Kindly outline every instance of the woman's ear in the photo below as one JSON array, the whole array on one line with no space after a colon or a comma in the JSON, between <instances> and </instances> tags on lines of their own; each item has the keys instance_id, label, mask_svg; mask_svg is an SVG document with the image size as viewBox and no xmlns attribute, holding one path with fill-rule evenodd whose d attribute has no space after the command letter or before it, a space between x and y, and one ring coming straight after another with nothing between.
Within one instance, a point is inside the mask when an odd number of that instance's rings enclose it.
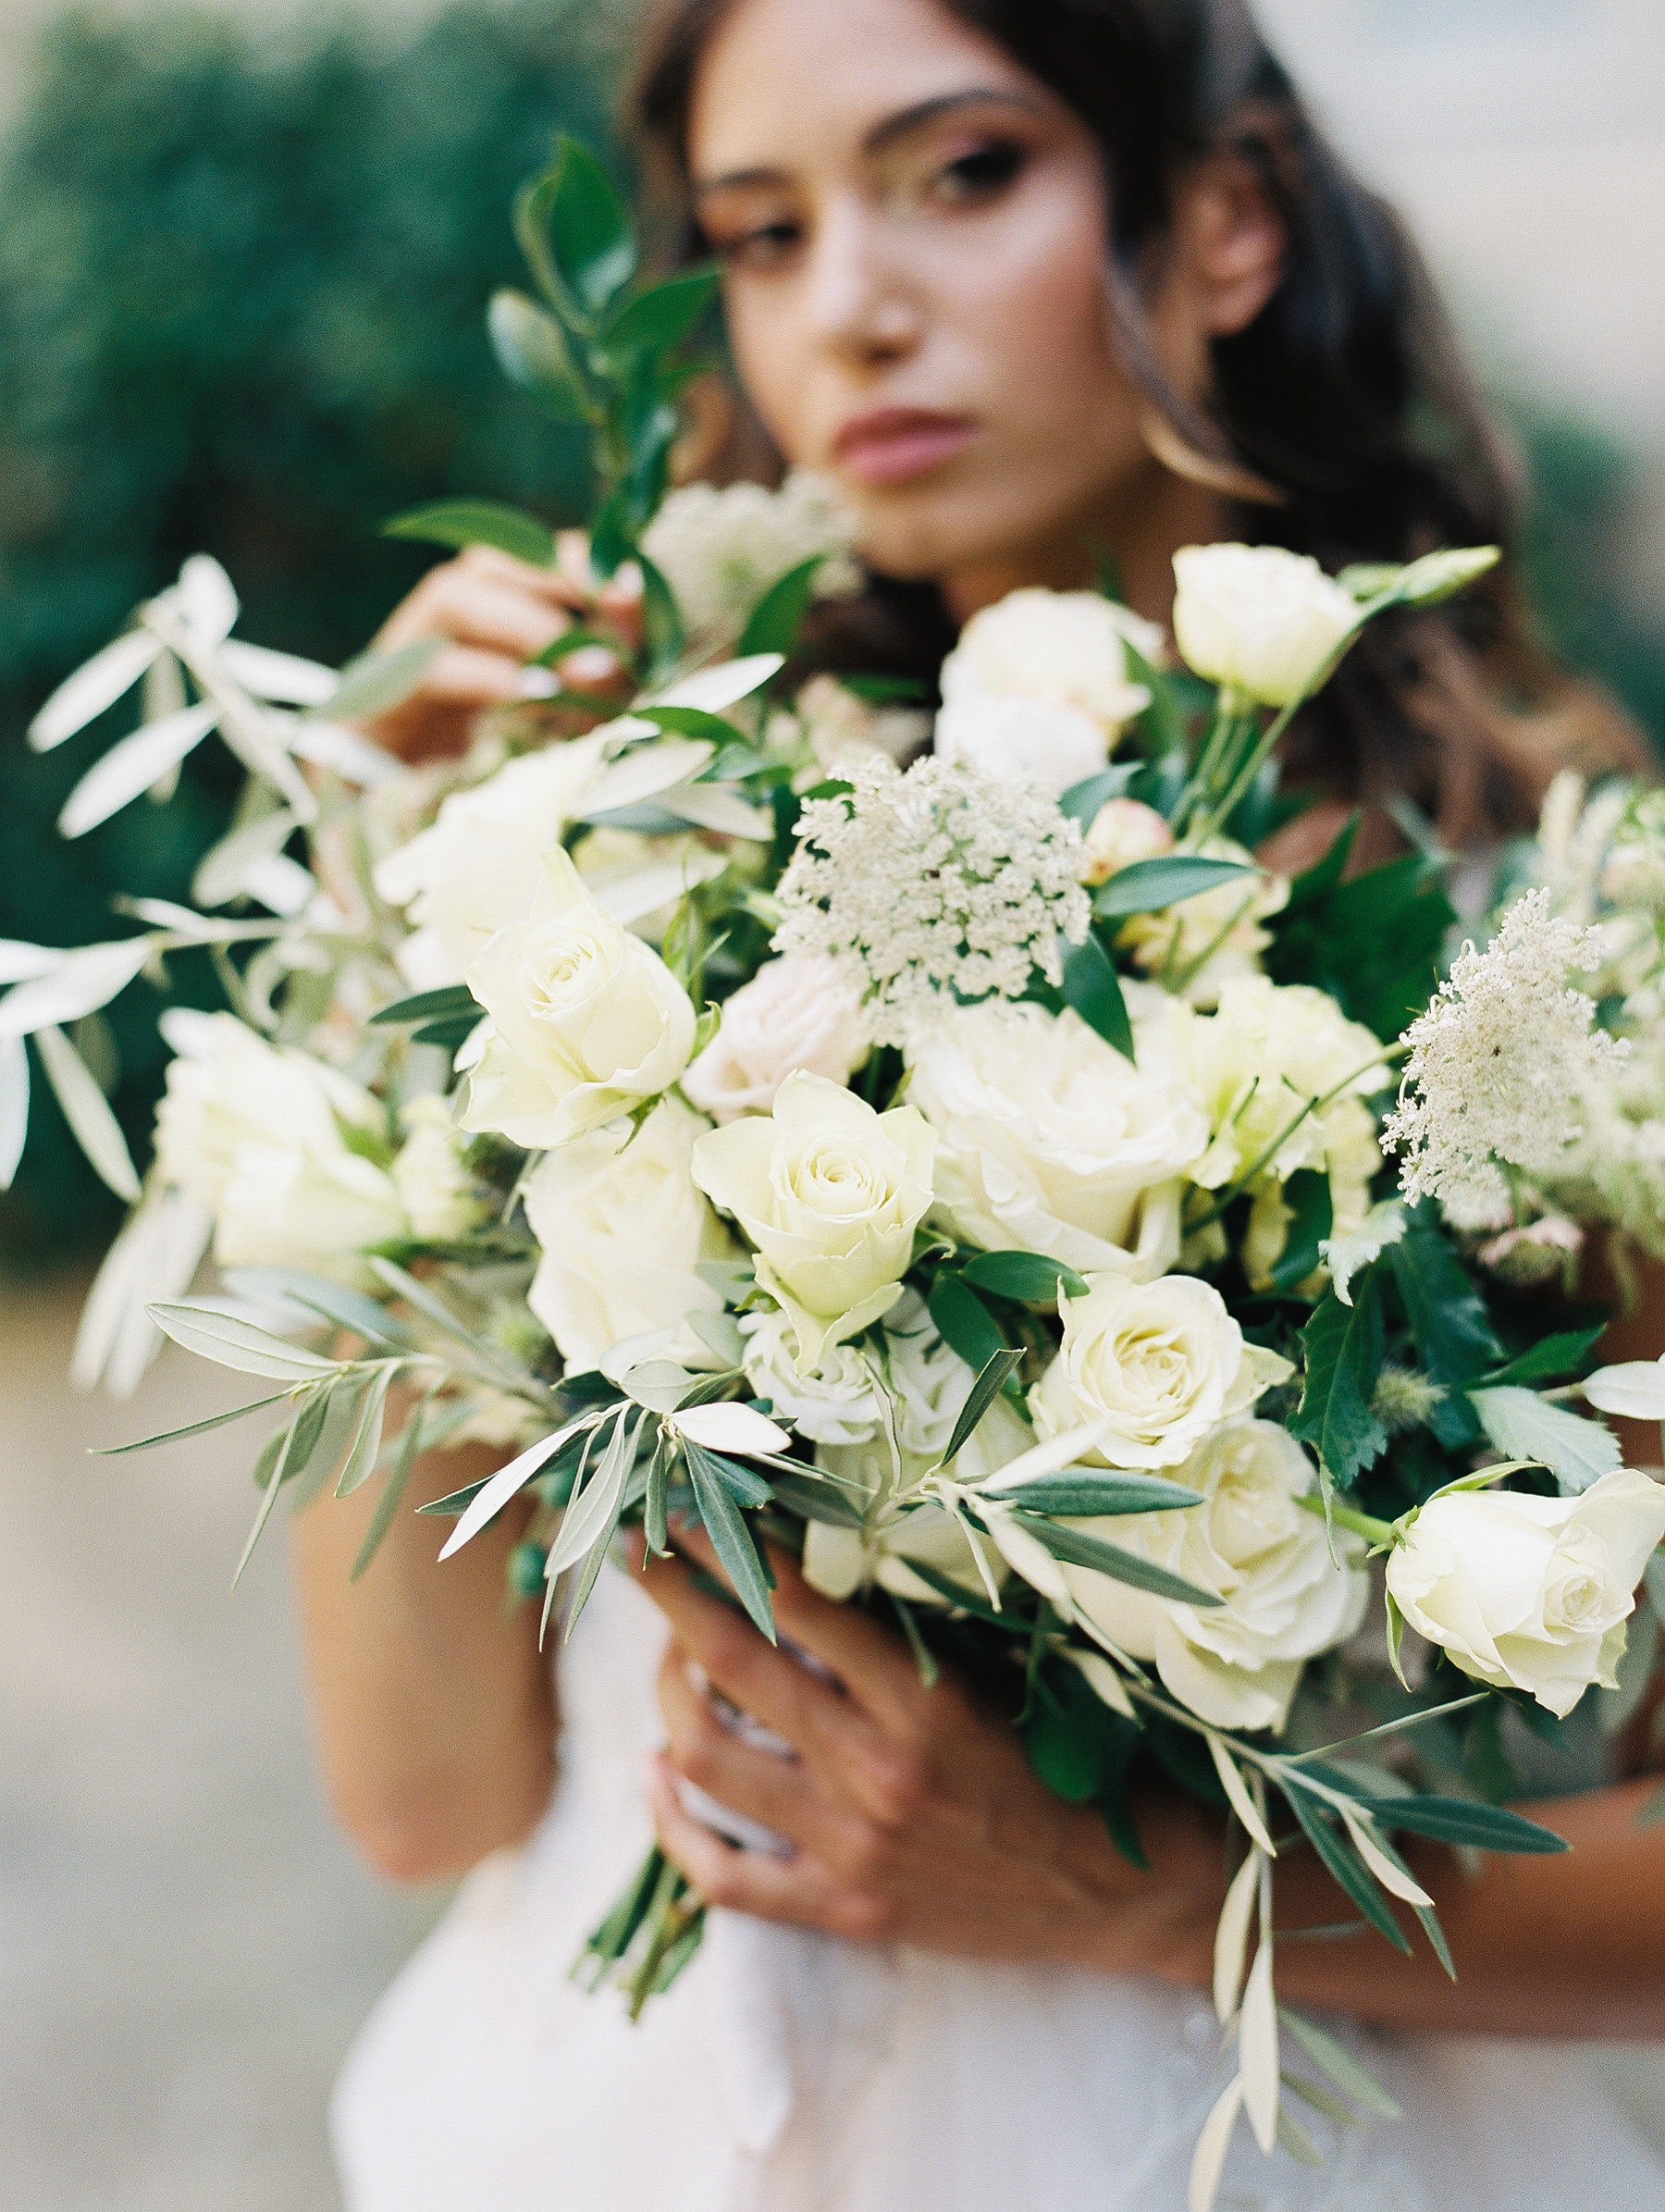
<instances>
[{"instance_id":1,"label":"woman's ear","mask_svg":"<svg viewBox=\"0 0 1665 2212\"><path fill-rule=\"evenodd\" d=\"M1286 229L1253 166L1240 154L1227 153L1208 156L1192 170L1177 191L1173 225L1174 264L1191 297L1192 314L1203 335L1210 339L1230 336L1245 328L1264 308L1282 279L1287 242Z\"/></svg>"}]
</instances>

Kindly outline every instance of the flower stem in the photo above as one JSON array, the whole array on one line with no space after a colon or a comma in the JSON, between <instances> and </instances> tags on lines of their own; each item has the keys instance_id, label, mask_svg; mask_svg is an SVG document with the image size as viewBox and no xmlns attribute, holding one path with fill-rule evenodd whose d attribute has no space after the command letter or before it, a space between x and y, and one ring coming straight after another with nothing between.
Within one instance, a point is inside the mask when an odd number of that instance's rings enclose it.
<instances>
[{"instance_id":1,"label":"flower stem","mask_svg":"<svg viewBox=\"0 0 1665 2212\"><path fill-rule=\"evenodd\" d=\"M1365 1513L1332 1493L1327 1507L1322 1498L1311 1495L1297 1498L1296 1503L1303 1510L1320 1518L1325 1518L1366 1539L1372 1545L1383 1550L1391 1550L1399 1539L1395 1526Z\"/></svg>"}]
</instances>

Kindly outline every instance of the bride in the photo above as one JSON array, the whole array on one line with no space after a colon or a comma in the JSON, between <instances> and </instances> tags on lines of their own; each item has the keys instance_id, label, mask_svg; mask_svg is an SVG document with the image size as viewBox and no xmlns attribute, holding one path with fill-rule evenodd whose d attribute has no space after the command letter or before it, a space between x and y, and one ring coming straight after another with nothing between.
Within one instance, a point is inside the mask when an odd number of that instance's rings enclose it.
<instances>
[{"instance_id":1,"label":"bride","mask_svg":"<svg viewBox=\"0 0 1665 2212\"><path fill-rule=\"evenodd\" d=\"M949 1680L928 1693L899 1640L783 1574L777 1616L816 1671L773 1650L701 1586L697 1558L606 1577L561 1665L560 1712L533 1606L504 1617L505 1525L438 1569L431 1524L404 1515L362 1584L347 1580L361 1533L350 1504L296 1525L301 1583L323 1767L342 1820L376 1867L398 1881L471 1873L449 1917L379 2008L345 2070L334 2119L351 2212L1025 2212L1058 2204L1178 2212L1194 2133L1217 2088L1207 1987L1223 1854L1200 1808L1153 1794L1140 1814L1151 1872L1122 1860L1092 1809L1063 1805L1031 1777L1015 1736ZM685 214L688 246L721 257L733 353L748 410L731 438L832 478L857 515L872 587L821 641L851 665L899 667L1015 586L1088 587L1103 556L1141 613L1166 617L1175 549L1210 538L1269 538L1338 566L1506 534L1501 473L1411 244L1321 140L1237 0L675 0L655 26L638 115ZM1459 1863L1432 1846L1417 1861L1449 1929L1462 1980L1345 1928L1328 1878L1292 1853L1279 1884L1285 1995L1337 2014L1410 2117L1336 2138L1324 2172L1236 2153L1221 2204L1357 2212L1583 2212L1599 2202L1665 2212L1665 2171L1568 2051L1509 2037L1665 2034L1665 1830L1635 1820L1652 1785L1591 1765L1539 1812L1576 1846L1567 1857ZM1634 765L1633 740L1604 708L1539 665L1502 589L1457 618L1413 618L1359 649L1302 728L1286 773L1322 795L1276 857L1292 865L1359 799L1377 853L1391 849L1393 795L1412 798L1458 849L1524 825L1556 767ZM385 633L450 640L382 737L413 759L455 747L480 709L528 694L525 664L578 610L570 581L480 550L433 571ZM632 2026L615 1996L581 1995L567 1971L650 1830L717 1909L695 1965ZM740 1814L746 1849L690 1814L687 1783ZM487 1470L453 1452L418 1473L433 1498Z\"/></svg>"}]
</instances>

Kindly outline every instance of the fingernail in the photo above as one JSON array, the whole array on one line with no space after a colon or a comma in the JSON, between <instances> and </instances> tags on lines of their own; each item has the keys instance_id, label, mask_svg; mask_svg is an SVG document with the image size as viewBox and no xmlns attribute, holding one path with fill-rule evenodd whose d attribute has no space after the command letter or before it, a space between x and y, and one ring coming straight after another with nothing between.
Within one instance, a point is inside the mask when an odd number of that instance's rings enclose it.
<instances>
[{"instance_id":1,"label":"fingernail","mask_svg":"<svg viewBox=\"0 0 1665 2212\"><path fill-rule=\"evenodd\" d=\"M554 670L536 663L521 670L517 687L521 697L528 700L546 699L557 695L562 688L561 679Z\"/></svg>"},{"instance_id":2,"label":"fingernail","mask_svg":"<svg viewBox=\"0 0 1665 2212\"><path fill-rule=\"evenodd\" d=\"M599 685L611 681L621 668L618 657L605 646L580 646L563 657L562 665L566 679L577 685Z\"/></svg>"}]
</instances>

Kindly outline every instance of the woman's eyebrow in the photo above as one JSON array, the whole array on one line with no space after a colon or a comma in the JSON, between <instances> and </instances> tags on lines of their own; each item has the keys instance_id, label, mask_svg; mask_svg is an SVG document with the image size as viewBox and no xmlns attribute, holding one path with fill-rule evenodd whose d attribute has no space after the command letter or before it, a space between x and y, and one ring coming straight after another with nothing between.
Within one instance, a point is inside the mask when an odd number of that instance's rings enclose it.
<instances>
[{"instance_id":1,"label":"woman's eyebrow","mask_svg":"<svg viewBox=\"0 0 1665 2212\"><path fill-rule=\"evenodd\" d=\"M976 86L939 95L913 105L879 122L869 130L862 141L862 152L870 157L945 116L966 107L995 105L1020 108L1031 113L1042 113L1042 103L1019 92L1007 88ZM696 198L727 190L766 185L777 186L789 181L788 171L772 165L758 165L693 180L691 189Z\"/></svg>"}]
</instances>

